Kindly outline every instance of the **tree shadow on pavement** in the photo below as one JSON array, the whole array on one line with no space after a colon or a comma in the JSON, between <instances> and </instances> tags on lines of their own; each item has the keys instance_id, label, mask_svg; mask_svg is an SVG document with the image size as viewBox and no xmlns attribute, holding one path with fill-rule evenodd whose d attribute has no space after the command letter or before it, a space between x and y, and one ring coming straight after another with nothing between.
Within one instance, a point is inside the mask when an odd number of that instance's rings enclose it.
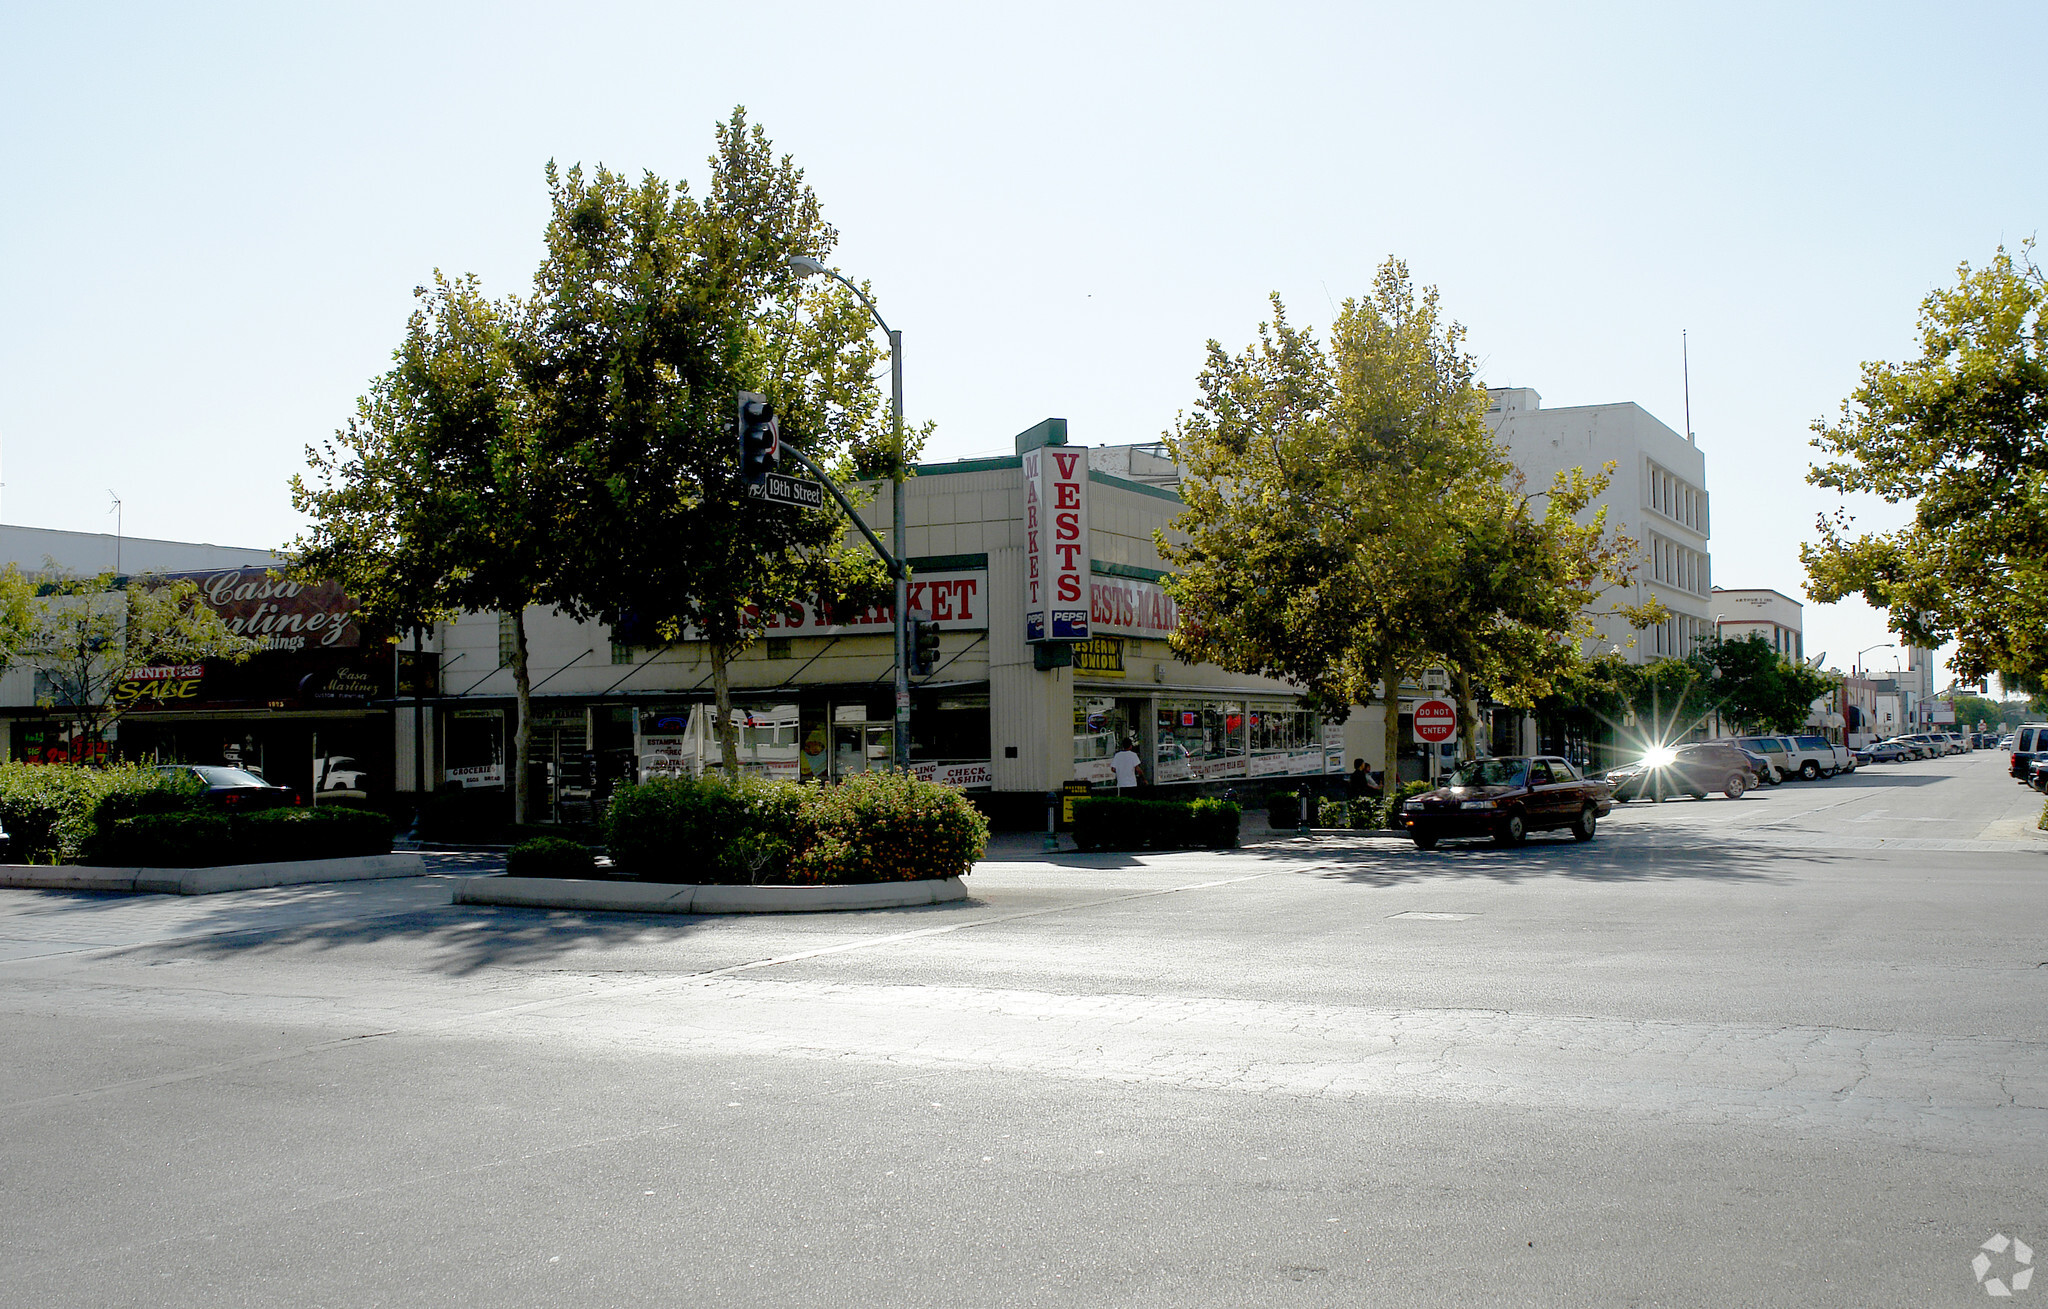
<instances>
[{"instance_id":1,"label":"tree shadow on pavement","mask_svg":"<svg viewBox=\"0 0 2048 1309\"><path fill-rule=\"evenodd\" d=\"M1520 846L1446 842L1429 851L1383 843L1376 849L1348 855L1327 851L1324 862L1337 865L1316 870L1321 878L1378 885L1396 885L1441 880L1482 879L1499 882L1557 878L1594 882L1698 880L1776 884L1789 880L1793 863L1805 867L1853 863L1859 854L1752 846L1738 848L1591 841L1536 836Z\"/></svg>"}]
</instances>

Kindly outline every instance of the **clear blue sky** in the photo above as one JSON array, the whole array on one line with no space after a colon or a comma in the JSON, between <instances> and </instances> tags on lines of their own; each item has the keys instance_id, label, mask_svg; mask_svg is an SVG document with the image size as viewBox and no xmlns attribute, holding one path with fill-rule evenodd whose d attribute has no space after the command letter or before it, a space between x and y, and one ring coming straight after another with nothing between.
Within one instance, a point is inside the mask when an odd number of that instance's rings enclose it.
<instances>
[{"instance_id":1,"label":"clear blue sky","mask_svg":"<svg viewBox=\"0 0 2048 1309\"><path fill-rule=\"evenodd\" d=\"M477 272L494 293L524 290L538 257L548 159L702 179L714 124L740 102L805 169L843 237L838 265L873 282L886 315L906 332L908 409L937 422L936 459L1007 449L1012 433L1057 414L1088 444L1153 439L1191 402L1206 340L1243 344L1275 289L1316 325L1397 253L1467 327L1489 383L1534 386L1554 405L1634 400L1681 428L1680 330L1691 332L1693 423L1707 457L1716 581L1800 593L1797 547L1831 499L1804 485L1809 421L1834 412L1864 359L1905 357L1925 292L2037 230L2048 207L2039 137L2048 6L2014 5L1155 5L450 4L33 6L12 0L0 15L0 125L10 169L0 220L0 519L77 530L112 530L111 489L131 534L273 546L298 531L284 484L389 359L417 286L436 269ZM1879 616L1843 605L1807 610L1808 649L1836 662L1885 637Z\"/></svg>"}]
</instances>

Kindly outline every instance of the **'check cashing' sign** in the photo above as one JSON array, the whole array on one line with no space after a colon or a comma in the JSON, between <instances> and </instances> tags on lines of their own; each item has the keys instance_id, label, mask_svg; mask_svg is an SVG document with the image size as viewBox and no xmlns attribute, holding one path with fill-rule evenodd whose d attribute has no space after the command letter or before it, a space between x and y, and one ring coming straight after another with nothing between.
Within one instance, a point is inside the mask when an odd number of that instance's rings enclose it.
<instances>
[{"instance_id":1,"label":"'check cashing' sign","mask_svg":"<svg viewBox=\"0 0 2048 1309\"><path fill-rule=\"evenodd\" d=\"M1087 503L1088 463L1085 447L1043 446L1022 455L1025 490L1025 625L1027 642L1072 642L1090 639L1090 564Z\"/></svg>"}]
</instances>

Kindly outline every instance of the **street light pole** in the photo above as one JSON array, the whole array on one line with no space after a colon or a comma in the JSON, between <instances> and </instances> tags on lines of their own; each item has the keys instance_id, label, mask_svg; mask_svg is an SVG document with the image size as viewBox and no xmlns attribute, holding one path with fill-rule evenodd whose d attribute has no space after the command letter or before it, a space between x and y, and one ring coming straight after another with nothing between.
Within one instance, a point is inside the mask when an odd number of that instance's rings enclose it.
<instances>
[{"instance_id":1,"label":"street light pole","mask_svg":"<svg viewBox=\"0 0 2048 1309\"><path fill-rule=\"evenodd\" d=\"M892 755L897 768L909 767L910 700L907 611L908 607L904 489L904 441L902 387L902 333L888 325L870 299L846 277L810 256L794 255L787 260L790 270L801 277L825 274L848 288L869 312L888 338L891 358L892 486L892 573L894 584L893 621L894 661Z\"/></svg>"}]
</instances>

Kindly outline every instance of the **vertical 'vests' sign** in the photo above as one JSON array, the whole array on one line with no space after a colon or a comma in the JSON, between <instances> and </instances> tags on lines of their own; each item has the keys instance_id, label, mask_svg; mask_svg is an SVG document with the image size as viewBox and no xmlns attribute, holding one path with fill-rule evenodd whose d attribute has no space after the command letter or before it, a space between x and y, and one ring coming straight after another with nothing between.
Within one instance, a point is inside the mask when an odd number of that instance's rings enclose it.
<instances>
[{"instance_id":1,"label":"vertical 'vests' sign","mask_svg":"<svg viewBox=\"0 0 2048 1309\"><path fill-rule=\"evenodd\" d=\"M1082 642L1090 638L1090 565L1087 499L1088 463L1085 447L1048 446L1026 451L1022 457L1025 487L1025 622L1027 642Z\"/></svg>"}]
</instances>

